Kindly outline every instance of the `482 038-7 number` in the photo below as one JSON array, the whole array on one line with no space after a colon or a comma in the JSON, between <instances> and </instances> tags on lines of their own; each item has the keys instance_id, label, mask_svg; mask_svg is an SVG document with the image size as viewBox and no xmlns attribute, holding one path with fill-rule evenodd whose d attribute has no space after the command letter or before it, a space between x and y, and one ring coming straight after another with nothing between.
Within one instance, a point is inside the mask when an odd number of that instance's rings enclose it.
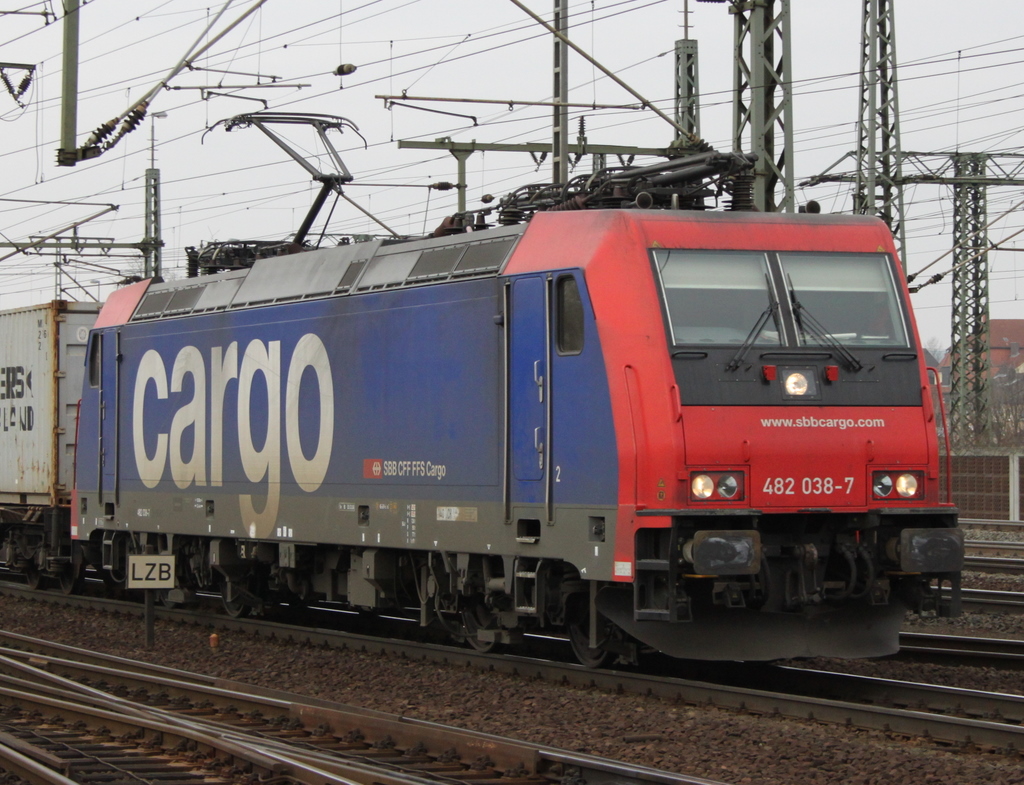
<instances>
[{"instance_id":1,"label":"482 038-7 number","mask_svg":"<svg viewBox=\"0 0 1024 785\"><path fill-rule=\"evenodd\" d=\"M803 495L830 495L838 493L852 493L855 477L836 478L826 477L805 477L801 478L787 477L767 477L762 491L767 494L778 495L795 495L799 492Z\"/></svg>"}]
</instances>

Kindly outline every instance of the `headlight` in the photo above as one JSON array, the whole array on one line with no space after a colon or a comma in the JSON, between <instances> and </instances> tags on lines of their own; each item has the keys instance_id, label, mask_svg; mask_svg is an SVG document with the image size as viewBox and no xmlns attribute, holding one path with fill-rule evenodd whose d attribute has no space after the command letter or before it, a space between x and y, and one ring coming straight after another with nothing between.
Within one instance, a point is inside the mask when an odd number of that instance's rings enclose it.
<instances>
[{"instance_id":1,"label":"headlight","mask_svg":"<svg viewBox=\"0 0 1024 785\"><path fill-rule=\"evenodd\" d=\"M874 496L882 498L887 496L892 492L893 484L891 477L886 474L876 474L873 480L872 489Z\"/></svg>"},{"instance_id":2,"label":"headlight","mask_svg":"<svg viewBox=\"0 0 1024 785\"><path fill-rule=\"evenodd\" d=\"M778 367L778 376L782 389L782 396L783 400L806 402L812 400L821 400L821 385L819 381L819 371L813 368L805 367Z\"/></svg>"},{"instance_id":3,"label":"headlight","mask_svg":"<svg viewBox=\"0 0 1024 785\"><path fill-rule=\"evenodd\" d=\"M697 501L726 501L731 502L743 500L745 496L745 477L743 471L698 471L691 473L691 499Z\"/></svg>"},{"instance_id":4,"label":"headlight","mask_svg":"<svg viewBox=\"0 0 1024 785\"><path fill-rule=\"evenodd\" d=\"M875 471L872 476L872 497L876 499L894 498L894 500L919 499L924 495L924 472L916 471L909 472L905 471L891 470L889 471Z\"/></svg>"},{"instance_id":5,"label":"headlight","mask_svg":"<svg viewBox=\"0 0 1024 785\"><path fill-rule=\"evenodd\" d=\"M791 372L786 376L784 384L785 390L788 395L797 396L803 396L808 392L809 386L808 380L805 374L801 372Z\"/></svg>"},{"instance_id":6,"label":"headlight","mask_svg":"<svg viewBox=\"0 0 1024 785\"><path fill-rule=\"evenodd\" d=\"M693 477L691 481L691 492L695 498L706 499L710 497L714 490L715 484L711 477L705 474L700 474Z\"/></svg>"},{"instance_id":7,"label":"headlight","mask_svg":"<svg viewBox=\"0 0 1024 785\"><path fill-rule=\"evenodd\" d=\"M912 474L901 474L896 478L895 486L897 493L904 498L910 498L916 495L919 487L917 478Z\"/></svg>"},{"instance_id":8,"label":"headlight","mask_svg":"<svg viewBox=\"0 0 1024 785\"><path fill-rule=\"evenodd\" d=\"M719 496L728 499L734 498L739 490L739 483L734 475L728 474L721 477L718 482L717 487Z\"/></svg>"}]
</instances>

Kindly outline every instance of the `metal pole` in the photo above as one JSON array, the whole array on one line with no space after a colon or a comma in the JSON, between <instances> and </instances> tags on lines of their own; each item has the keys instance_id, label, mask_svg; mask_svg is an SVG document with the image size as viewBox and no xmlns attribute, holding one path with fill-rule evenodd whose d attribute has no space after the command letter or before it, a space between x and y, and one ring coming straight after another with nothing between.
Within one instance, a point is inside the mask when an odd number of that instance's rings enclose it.
<instances>
[{"instance_id":1,"label":"metal pole","mask_svg":"<svg viewBox=\"0 0 1024 785\"><path fill-rule=\"evenodd\" d=\"M144 241L146 245L144 277L149 278L162 276L162 256L161 251L162 245L160 209L160 170L156 168L150 168L145 171L145 236Z\"/></svg>"},{"instance_id":2,"label":"metal pole","mask_svg":"<svg viewBox=\"0 0 1024 785\"><path fill-rule=\"evenodd\" d=\"M860 92L858 130L856 188L854 195L854 213L880 216L893 231L899 255L905 270L907 265L905 243L902 162L899 122L896 55L893 0L863 0L861 45Z\"/></svg>"},{"instance_id":3,"label":"metal pole","mask_svg":"<svg viewBox=\"0 0 1024 785\"><path fill-rule=\"evenodd\" d=\"M987 187L977 182L985 177L988 157L985 153L963 153L953 155L954 174L959 183L953 186L954 258L957 262L953 274L952 307L950 425L954 448L960 450L969 447L988 446L992 437L990 393L988 239L985 229L987 209Z\"/></svg>"},{"instance_id":4,"label":"metal pole","mask_svg":"<svg viewBox=\"0 0 1024 785\"><path fill-rule=\"evenodd\" d=\"M625 82L612 71L603 65L574 43L566 36L555 29L534 13L519 0L509 0L535 21L561 40L569 47L591 64L600 70L610 79L629 93L640 102L644 108L648 108L675 128L681 133L687 133L676 122ZM695 146L703 141L695 138L691 140Z\"/></svg>"},{"instance_id":5,"label":"metal pole","mask_svg":"<svg viewBox=\"0 0 1024 785\"><path fill-rule=\"evenodd\" d=\"M1014 521L1020 520L1020 455L1015 453L1009 456L1009 520Z\"/></svg>"},{"instance_id":6,"label":"metal pole","mask_svg":"<svg viewBox=\"0 0 1024 785\"><path fill-rule=\"evenodd\" d=\"M155 644L155 589L145 589L145 618L146 640L146 647L152 649Z\"/></svg>"},{"instance_id":7,"label":"metal pole","mask_svg":"<svg viewBox=\"0 0 1024 785\"><path fill-rule=\"evenodd\" d=\"M568 107L564 105L568 102L568 47L564 42L568 35L568 9L566 0L554 0L554 27L557 33L554 39L553 95L556 105L553 110L553 159L552 182L557 183L565 183L568 179Z\"/></svg>"},{"instance_id":8,"label":"metal pole","mask_svg":"<svg viewBox=\"0 0 1024 785\"><path fill-rule=\"evenodd\" d=\"M451 154L457 159L457 181L458 203L458 212L462 213L466 211L466 206L467 202L466 195L467 186L466 177L466 163L473 150L450 150Z\"/></svg>"},{"instance_id":9,"label":"metal pole","mask_svg":"<svg viewBox=\"0 0 1024 785\"><path fill-rule=\"evenodd\" d=\"M691 138L700 136L699 119L699 82L698 59L698 41L690 39L684 39L675 41L675 63L676 67L675 88L675 120L690 136L679 136L680 143L685 147Z\"/></svg>"},{"instance_id":10,"label":"metal pole","mask_svg":"<svg viewBox=\"0 0 1024 785\"><path fill-rule=\"evenodd\" d=\"M730 11L734 16L734 83L733 148L737 153L745 150L744 134L750 132L749 151L756 154L754 199L756 208L764 212L794 211L791 51L789 30L790 0L732 0ZM780 186L782 191L780 199L775 192Z\"/></svg>"},{"instance_id":11,"label":"metal pole","mask_svg":"<svg viewBox=\"0 0 1024 785\"><path fill-rule=\"evenodd\" d=\"M77 104L78 70L79 14L79 0L64 0L65 12L64 20L62 106L61 133L61 142L57 162L59 166L74 166L77 161Z\"/></svg>"}]
</instances>

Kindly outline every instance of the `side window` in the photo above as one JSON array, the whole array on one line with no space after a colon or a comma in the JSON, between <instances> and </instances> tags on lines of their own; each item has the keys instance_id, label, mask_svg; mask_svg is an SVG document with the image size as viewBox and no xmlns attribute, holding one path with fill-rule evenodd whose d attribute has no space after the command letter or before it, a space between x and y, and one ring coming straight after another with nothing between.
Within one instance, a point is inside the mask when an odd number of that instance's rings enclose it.
<instances>
[{"instance_id":1,"label":"side window","mask_svg":"<svg viewBox=\"0 0 1024 785\"><path fill-rule=\"evenodd\" d=\"M88 351L88 378L90 387L95 388L99 387L101 375L101 347L100 340L102 335L98 332L93 332L90 336Z\"/></svg>"},{"instance_id":2,"label":"side window","mask_svg":"<svg viewBox=\"0 0 1024 785\"><path fill-rule=\"evenodd\" d=\"M584 314L582 301L576 280L572 275L563 275L556 280L556 308L557 350L560 355L575 355L582 353L584 342Z\"/></svg>"}]
</instances>

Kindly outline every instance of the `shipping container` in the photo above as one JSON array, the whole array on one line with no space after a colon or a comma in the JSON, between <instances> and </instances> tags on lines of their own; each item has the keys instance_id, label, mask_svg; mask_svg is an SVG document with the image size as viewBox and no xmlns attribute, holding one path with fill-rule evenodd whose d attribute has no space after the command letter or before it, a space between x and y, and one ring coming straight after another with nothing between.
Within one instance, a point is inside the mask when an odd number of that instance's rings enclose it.
<instances>
[{"instance_id":1,"label":"shipping container","mask_svg":"<svg viewBox=\"0 0 1024 785\"><path fill-rule=\"evenodd\" d=\"M89 332L96 319L100 304L54 301L49 303L0 312L0 504L56 506L70 504L74 468L76 417L85 369L84 361Z\"/></svg>"}]
</instances>

